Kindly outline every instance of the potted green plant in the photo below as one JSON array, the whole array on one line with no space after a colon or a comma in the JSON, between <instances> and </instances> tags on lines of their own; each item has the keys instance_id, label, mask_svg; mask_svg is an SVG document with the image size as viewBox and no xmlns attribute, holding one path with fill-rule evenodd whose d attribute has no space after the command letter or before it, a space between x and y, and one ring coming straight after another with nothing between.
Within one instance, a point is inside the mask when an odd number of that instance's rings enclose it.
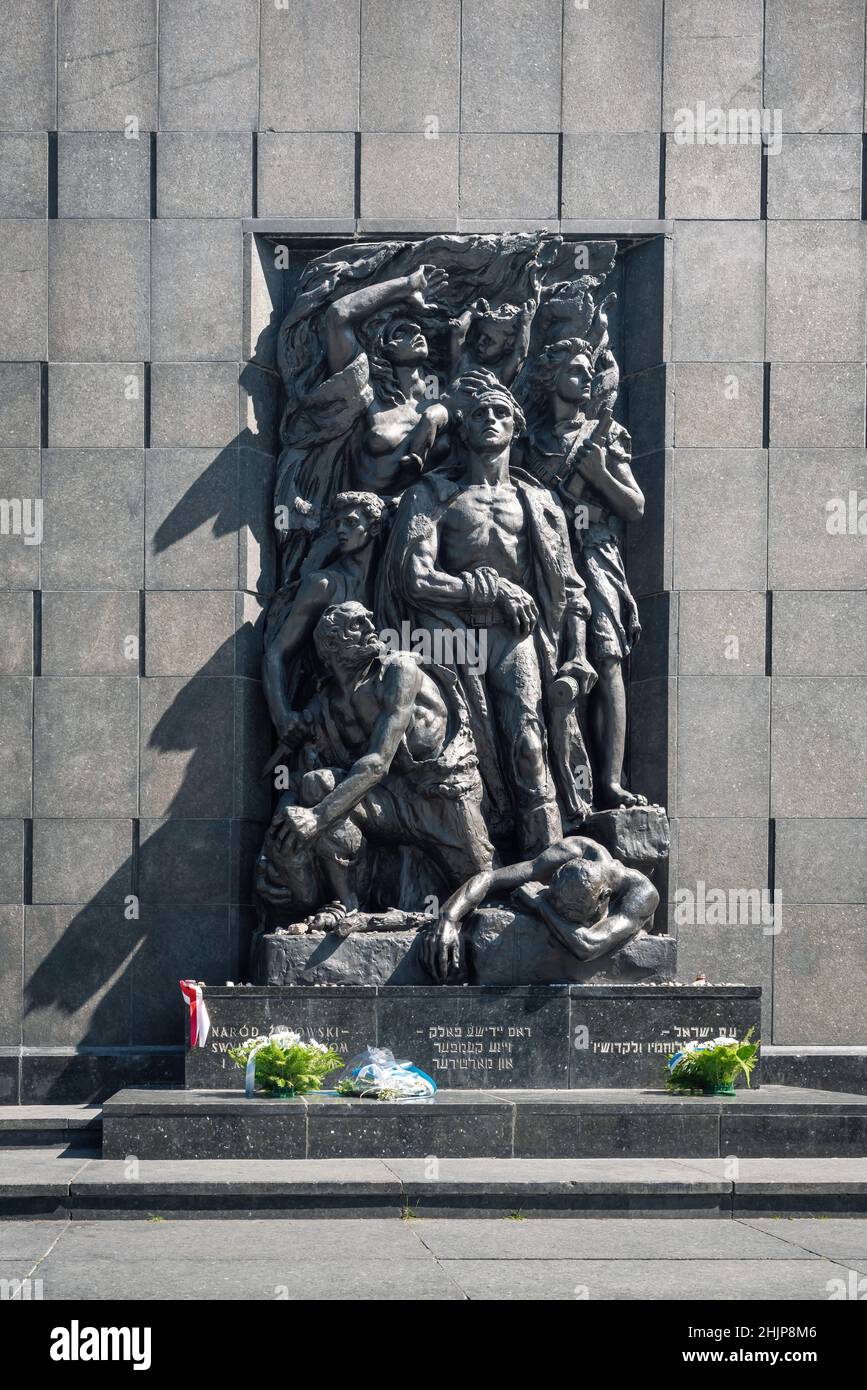
<instances>
[{"instance_id":1,"label":"potted green plant","mask_svg":"<svg viewBox=\"0 0 867 1390\"><path fill-rule=\"evenodd\" d=\"M722 1036L706 1041L695 1040L688 1043L668 1059L667 1089L674 1091L718 1095L735 1095L735 1079L742 1074L748 1088L750 1084L750 1075L756 1064L760 1044L751 1042L752 1027L741 1042L736 1037Z\"/></svg>"},{"instance_id":2,"label":"potted green plant","mask_svg":"<svg viewBox=\"0 0 867 1390\"><path fill-rule=\"evenodd\" d=\"M256 1035L239 1046L229 1049L228 1054L232 1061L247 1072L247 1095L251 1094L254 1085L262 1089L272 1098L290 1099L321 1088L324 1079L331 1073L343 1067L345 1058L325 1044L314 1040L303 1040L297 1032L283 1031L266 1038Z\"/></svg>"}]
</instances>

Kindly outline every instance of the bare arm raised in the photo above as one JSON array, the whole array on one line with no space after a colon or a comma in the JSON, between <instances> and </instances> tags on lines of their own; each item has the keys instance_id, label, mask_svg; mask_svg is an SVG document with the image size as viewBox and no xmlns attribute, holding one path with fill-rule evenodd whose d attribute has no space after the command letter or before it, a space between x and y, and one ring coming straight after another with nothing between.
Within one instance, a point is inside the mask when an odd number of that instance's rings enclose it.
<instances>
[{"instance_id":1,"label":"bare arm raised","mask_svg":"<svg viewBox=\"0 0 867 1390\"><path fill-rule=\"evenodd\" d=\"M348 293L331 304L325 315L326 346L330 373L334 374L346 367L359 354L360 346L355 333L356 326L390 304L403 302L423 312L429 313L437 307L425 297L444 292L448 285L447 273L432 266L423 266L410 275L393 279Z\"/></svg>"}]
</instances>

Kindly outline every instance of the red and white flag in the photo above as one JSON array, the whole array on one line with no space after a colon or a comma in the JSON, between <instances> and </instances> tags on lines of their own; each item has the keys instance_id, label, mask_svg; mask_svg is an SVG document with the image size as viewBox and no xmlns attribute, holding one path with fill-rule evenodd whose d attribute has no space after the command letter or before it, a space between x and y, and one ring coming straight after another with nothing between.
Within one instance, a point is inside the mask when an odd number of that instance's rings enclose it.
<instances>
[{"instance_id":1,"label":"red and white flag","mask_svg":"<svg viewBox=\"0 0 867 1390\"><path fill-rule=\"evenodd\" d=\"M190 1013L190 1047L204 1047L210 1030L210 1019L203 997L201 984L193 980L183 980L179 982L182 994L188 1005Z\"/></svg>"}]
</instances>

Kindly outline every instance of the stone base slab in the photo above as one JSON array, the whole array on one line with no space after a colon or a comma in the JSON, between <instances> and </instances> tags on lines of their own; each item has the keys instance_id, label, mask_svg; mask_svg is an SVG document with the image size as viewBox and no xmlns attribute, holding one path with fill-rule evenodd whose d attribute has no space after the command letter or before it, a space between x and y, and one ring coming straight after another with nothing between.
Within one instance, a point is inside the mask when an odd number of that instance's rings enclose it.
<instances>
[{"instance_id":1,"label":"stone base slab","mask_svg":"<svg viewBox=\"0 0 867 1390\"><path fill-rule=\"evenodd\" d=\"M206 987L203 993L213 1026L205 1047L187 1050L186 1085L197 1088L243 1089L243 1075L228 1056L228 1050L251 1036L288 1028L328 1043L348 1059L370 1046L384 1047L422 1067L444 1089L656 1087L664 1082L666 1057L691 1037L713 1037L722 1031L742 1036L752 1026L759 1037L760 986L684 986L668 984L502 986Z\"/></svg>"},{"instance_id":2,"label":"stone base slab","mask_svg":"<svg viewBox=\"0 0 867 1390\"><path fill-rule=\"evenodd\" d=\"M289 1100L242 1096L229 1091L121 1091L103 1106L103 1157L108 1159L137 1158L174 1160L291 1158L323 1160L436 1156L437 1160L468 1158L646 1158L867 1157L867 1097L781 1088L739 1089L735 1097L675 1096L663 1091L440 1091L433 1099L398 1104L320 1094Z\"/></svg>"},{"instance_id":3,"label":"stone base slab","mask_svg":"<svg viewBox=\"0 0 867 1390\"><path fill-rule=\"evenodd\" d=\"M504 908L485 908L473 914L466 931L465 980L472 985L518 985L554 983L668 981L676 977L676 941L671 936L641 934L611 954L594 961L582 961L567 950L537 918ZM420 957L420 932L414 931L357 932L343 938L332 932L293 934L272 931L259 938L254 959L254 978L268 985L432 985L432 981Z\"/></svg>"}]
</instances>

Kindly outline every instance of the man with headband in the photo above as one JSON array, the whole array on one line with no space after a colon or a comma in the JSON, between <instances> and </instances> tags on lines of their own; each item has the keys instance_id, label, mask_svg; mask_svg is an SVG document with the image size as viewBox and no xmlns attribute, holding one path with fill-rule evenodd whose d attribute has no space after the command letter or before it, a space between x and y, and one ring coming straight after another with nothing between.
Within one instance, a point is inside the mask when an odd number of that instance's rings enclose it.
<instances>
[{"instance_id":1,"label":"man with headband","mask_svg":"<svg viewBox=\"0 0 867 1390\"><path fill-rule=\"evenodd\" d=\"M527 475L510 469L510 446L525 424L518 402L491 372L473 371L457 379L445 400L457 435L458 454L449 468L425 475L406 492L398 510L382 570L378 602L381 621L399 629L402 618L434 633L476 631L476 645L485 647L484 670L456 663L454 668L467 698L486 794L485 808L491 833L504 849L515 843L523 855L536 854L563 835L563 815L573 825L580 823L592 799L587 756L575 714L575 698L589 689L596 677L585 657L585 625L590 609L572 559L564 511L551 492Z\"/></svg>"}]
</instances>

